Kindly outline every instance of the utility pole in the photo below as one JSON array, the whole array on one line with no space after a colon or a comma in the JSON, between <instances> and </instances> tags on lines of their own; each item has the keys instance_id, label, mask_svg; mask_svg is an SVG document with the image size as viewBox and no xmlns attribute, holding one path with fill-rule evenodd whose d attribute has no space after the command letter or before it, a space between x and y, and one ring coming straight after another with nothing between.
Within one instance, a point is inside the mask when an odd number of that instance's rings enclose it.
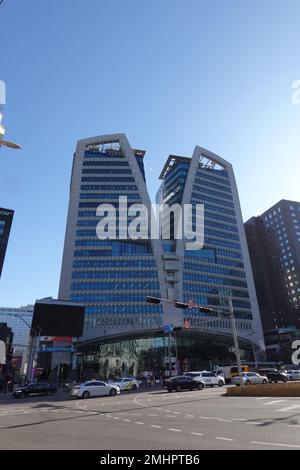
<instances>
[{"instance_id":1,"label":"utility pole","mask_svg":"<svg viewBox=\"0 0 300 470\"><path fill-rule=\"evenodd\" d=\"M236 356L238 371L240 379L241 384L242 388L244 385L243 378L243 374L242 370L240 353L238 341L237 331L236 326L233 307L232 301L232 297L228 297L229 312L230 314L231 319L233 336L235 352Z\"/></svg>"},{"instance_id":2,"label":"utility pole","mask_svg":"<svg viewBox=\"0 0 300 470\"><path fill-rule=\"evenodd\" d=\"M169 366L169 377L171 377L172 373L171 355L171 332L170 330L168 337L168 350Z\"/></svg>"},{"instance_id":3,"label":"utility pole","mask_svg":"<svg viewBox=\"0 0 300 470\"><path fill-rule=\"evenodd\" d=\"M30 334L30 330L32 330L35 336L38 336L38 332L19 314L14 314L14 316L18 318L25 324L26 324L29 329L29 337L28 354L28 358L26 374L26 378L30 377L29 376L29 369L31 361L32 352L33 346L33 339ZM30 374L31 376L31 372L30 370Z\"/></svg>"}]
</instances>

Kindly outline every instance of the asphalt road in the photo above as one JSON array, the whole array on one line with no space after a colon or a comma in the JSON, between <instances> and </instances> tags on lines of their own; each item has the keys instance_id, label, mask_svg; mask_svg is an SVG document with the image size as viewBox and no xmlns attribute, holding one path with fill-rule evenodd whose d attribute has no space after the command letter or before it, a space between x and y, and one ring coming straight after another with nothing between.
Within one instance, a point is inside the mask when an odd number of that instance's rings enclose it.
<instances>
[{"instance_id":1,"label":"asphalt road","mask_svg":"<svg viewBox=\"0 0 300 470\"><path fill-rule=\"evenodd\" d=\"M85 400L70 399L65 396L24 398L26 399L1 398L0 403L0 449L69 449L126 450L138 449L147 450L168 450L235 449L300 449L300 398L224 397L224 389L215 388L192 392L170 393L159 391L136 393L125 393L115 397L104 397Z\"/></svg>"}]
</instances>

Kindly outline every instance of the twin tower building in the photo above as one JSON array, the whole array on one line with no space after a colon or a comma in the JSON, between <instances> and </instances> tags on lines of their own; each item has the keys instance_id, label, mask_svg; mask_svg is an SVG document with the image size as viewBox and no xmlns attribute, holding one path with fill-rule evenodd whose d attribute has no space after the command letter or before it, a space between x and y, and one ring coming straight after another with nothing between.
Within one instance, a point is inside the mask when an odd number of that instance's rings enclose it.
<instances>
[{"instance_id":1,"label":"twin tower building","mask_svg":"<svg viewBox=\"0 0 300 470\"><path fill-rule=\"evenodd\" d=\"M202 313L195 308L179 309L172 303L149 304L144 299L149 296L185 302L191 299L193 303L224 312L228 307L226 299L229 295L232 299L240 344L247 358L254 348L259 354L265 352L261 323L234 172L230 163L213 153L196 145L192 157L169 155L160 175L161 183L156 202L178 207L201 207L203 219L199 225L203 236L202 243L188 250L189 242L184 232L178 236L176 229L180 213L170 211L170 237L163 237L161 225L155 237L150 231L151 222L145 225L140 237L124 236L124 229L135 220L129 209L135 204L142 204L149 215L154 214L147 189L144 168L145 151L132 148L124 134L115 134L89 138L78 141L73 163L65 240L59 291L59 298L86 304L83 351L87 354L108 344L119 344L123 342L156 344L163 335L163 326L171 324L177 329L177 343L184 351L193 350L195 358L201 356L205 343L211 352L210 357L218 362L218 355L229 357L232 345L231 322L225 318ZM115 237L99 238L98 222L110 214L110 208L115 210L111 226L116 226ZM128 213L121 212L120 197L123 202L127 201ZM191 218L191 228L196 226L196 209Z\"/></svg>"}]
</instances>

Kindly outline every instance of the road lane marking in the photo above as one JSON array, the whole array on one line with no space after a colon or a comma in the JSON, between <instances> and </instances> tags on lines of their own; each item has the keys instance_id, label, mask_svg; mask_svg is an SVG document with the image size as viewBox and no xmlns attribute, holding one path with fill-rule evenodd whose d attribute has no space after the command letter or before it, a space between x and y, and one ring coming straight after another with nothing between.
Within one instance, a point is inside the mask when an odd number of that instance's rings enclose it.
<instances>
[{"instance_id":1,"label":"road lane marking","mask_svg":"<svg viewBox=\"0 0 300 470\"><path fill-rule=\"evenodd\" d=\"M149 417L156 417L159 415L155 414L148 414Z\"/></svg>"},{"instance_id":2,"label":"road lane marking","mask_svg":"<svg viewBox=\"0 0 300 470\"><path fill-rule=\"evenodd\" d=\"M113 419L118 420L120 420L120 418L116 416L114 416Z\"/></svg>"},{"instance_id":3,"label":"road lane marking","mask_svg":"<svg viewBox=\"0 0 300 470\"><path fill-rule=\"evenodd\" d=\"M160 429L162 428L162 426L156 425L150 425L150 427Z\"/></svg>"},{"instance_id":4,"label":"road lane marking","mask_svg":"<svg viewBox=\"0 0 300 470\"><path fill-rule=\"evenodd\" d=\"M128 419L123 418L122 420L125 422L132 422L130 421L132 420Z\"/></svg>"},{"instance_id":5,"label":"road lane marking","mask_svg":"<svg viewBox=\"0 0 300 470\"><path fill-rule=\"evenodd\" d=\"M263 400L270 399L270 397L257 397L256 400Z\"/></svg>"},{"instance_id":6,"label":"road lane marking","mask_svg":"<svg viewBox=\"0 0 300 470\"><path fill-rule=\"evenodd\" d=\"M179 429L173 428L169 428L169 431L177 432L181 432L181 430Z\"/></svg>"},{"instance_id":7,"label":"road lane marking","mask_svg":"<svg viewBox=\"0 0 300 470\"><path fill-rule=\"evenodd\" d=\"M231 441L231 442L235 439L230 438L220 437L216 436L215 439L220 440L227 441Z\"/></svg>"},{"instance_id":8,"label":"road lane marking","mask_svg":"<svg viewBox=\"0 0 300 470\"><path fill-rule=\"evenodd\" d=\"M191 435L200 436L200 437L204 435L203 434L195 432L191 432Z\"/></svg>"},{"instance_id":9,"label":"road lane marking","mask_svg":"<svg viewBox=\"0 0 300 470\"><path fill-rule=\"evenodd\" d=\"M144 422L140 422L136 421L135 424L142 425L144 425Z\"/></svg>"},{"instance_id":10,"label":"road lane marking","mask_svg":"<svg viewBox=\"0 0 300 470\"><path fill-rule=\"evenodd\" d=\"M300 405L292 405L288 406L284 408L283 408L275 411L281 412L285 412L293 410L300 407Z\"/></svg>"},{"instance_id":11,"label":"road lane marking","mask_svg":"<svg viewBox=\"0 0 300 470\"><path fill-rule=\"evenodd\" d=\"M296 448L300 449L300 445L287 444L277 443L272 443L256 441L251 441L250 443L255 445L259 445L276 446L283 447Z\"/></svg>"},{"instance_id":12,"label":"road lane marking","mask_svg":"<svg viewBox=\"0 0 300 470\"><path fill-rule=\"evenodd\" d=\"M264 403L264 405L268 406L266 405L271 405L284 402L287 400L274 400L266 403Z\"/></svg>"},{"instance_id":13,"label":"road lane marking","mask_svg":"<svg viewBox=\"0 0 300 470\"><path fill-rule=\"evenodd\" d=\"M245 425L246 424L250 424L257 425L263 424L259 421L246 421Z\"/></svg>"}]
</instances>

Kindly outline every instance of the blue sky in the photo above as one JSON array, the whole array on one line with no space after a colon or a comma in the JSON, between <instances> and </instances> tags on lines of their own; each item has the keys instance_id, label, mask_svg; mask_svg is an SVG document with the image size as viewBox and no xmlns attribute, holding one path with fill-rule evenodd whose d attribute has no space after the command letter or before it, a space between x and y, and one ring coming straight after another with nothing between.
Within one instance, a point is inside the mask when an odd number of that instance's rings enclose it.
<instances>
[{"instance_id":1,"label":"blue sky","mask_svg":"<svg viewBox=\"0 0 300 470\"><path fill-rule=\"evenodd\" d=\"M15 217L0 285L0 306L21 306L45 296L57 296L65 229L72 158L77 139L95 135L125 131L132 146L146 150L145 164L149 189L153 199L158 186L158 175L169 153L190 156L195 145L206 147L232 162L236 174L244 220L261 212L282 198L300 200L300 107L291 103L291 83L300 78L299 46L300 42L300 4L298 0L279 1L275 0L122 0L5 0L0 7L0 80L6 80L7 90L4 124L7 130L6 137L23 145L21 152L0 148L0 206L15 209Z\"/></svg>"}]
</instances>

